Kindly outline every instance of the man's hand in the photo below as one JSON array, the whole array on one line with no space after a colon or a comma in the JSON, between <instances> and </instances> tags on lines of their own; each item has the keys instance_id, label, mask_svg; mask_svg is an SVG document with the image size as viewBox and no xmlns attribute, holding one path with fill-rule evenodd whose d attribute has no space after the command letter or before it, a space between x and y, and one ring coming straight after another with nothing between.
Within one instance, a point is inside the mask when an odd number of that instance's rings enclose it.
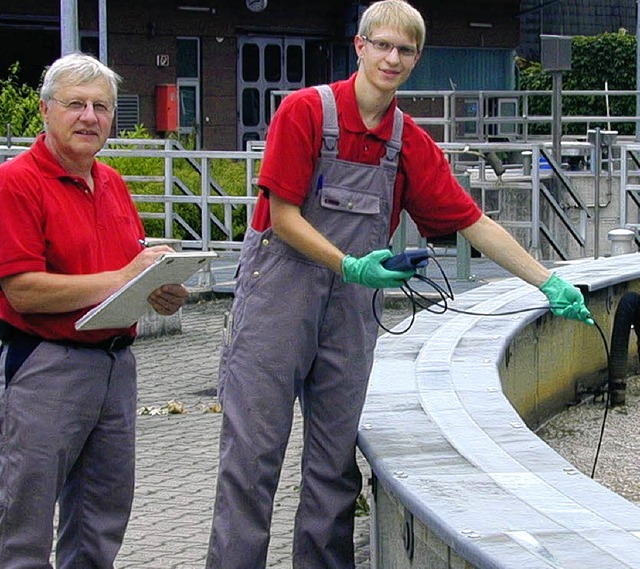
<instances>
[{"instance_id":1,"label":"man's hand","mask_svg":"<svg viewBox=\"0 0 640 569\"><path fill-rule=\"evenodd\" d=\"M122 268L119 272L124 280L123 285L131 280L148 267L152 265L156 262L157 258L166 253L173 253L176 251L167 245L158 245L156 246L143 248L129 263Z\"/></svg>"},{"instance_id":2,"label":"man's hand","mask_svg":"<svg viewBox=\"0 0 640 569\"><path fill-rule=\"evenodd\" d=\"M173 314L186 302L188 295L188 291L185 286L178 284L166 284L152 292L147 300L157 313L165 316Z\"/></svg>"},{"instance_id":3,"label":"man's hand","mask_svg":"<svg viewBox=\"0 0 640 569\"><path fill-rule=\"evenodd\" d=\"M342 271L344 283L357 283L368 287L377 289L390 288L397 288L403 286L405 282L415 274L415 270L407 271L394 271L385 269L381 264L387 259L393 256L393 253L387 249L372 251L361 258L356 258L350 255L346 255L342 261Z\"/></svg>"},{"instance_id":4,"label":"man's hand","mask_svg":"<svg viewBox=\"0 0 640 569\"><path fill-rule=\"evenodd\" d=\"M578 288L557 276L554 272L549 279L540 286L540 290L544 293L549 301L551 310L554 315L561 316L571 319L579 320L591 325L595 323L588 309L585 304L584 297Z\"/></svg>"}]
</instances>

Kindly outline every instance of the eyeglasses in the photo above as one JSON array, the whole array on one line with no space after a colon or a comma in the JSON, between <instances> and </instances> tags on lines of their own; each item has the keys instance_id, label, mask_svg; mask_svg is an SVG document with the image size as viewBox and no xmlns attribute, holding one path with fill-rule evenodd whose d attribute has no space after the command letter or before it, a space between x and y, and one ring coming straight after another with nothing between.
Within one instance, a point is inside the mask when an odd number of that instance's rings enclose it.
<instances>
[{"instance_id":1,"label":"eyeglasses","mask_svg":"<svg viewBox=\"0 0 640 569\"><path fill-rule=\"evenodd\" d=\"M375 51L382 53L390 53L395 48L400 56L406 58L412 58L417 55L419 51L415 45L397 45L386 40L382 39L372 39L366 36L362 35L361 38L372 45Z\"/></svg>"},{"instance_id":2,"label":"eyeglasses","mask_svg":"<svg viewBox=\"0 0 640 569\"><path fill-rule=\"evenodd\" d=\"M77 100L65 101L52 97L51 100L52 100L60 105L70 112L80 114L86 109L88 105L91 105L95 114L99 116L111 116L116 108L116 105L101 101L87 101Z\"/></svg>"}]
</instances>

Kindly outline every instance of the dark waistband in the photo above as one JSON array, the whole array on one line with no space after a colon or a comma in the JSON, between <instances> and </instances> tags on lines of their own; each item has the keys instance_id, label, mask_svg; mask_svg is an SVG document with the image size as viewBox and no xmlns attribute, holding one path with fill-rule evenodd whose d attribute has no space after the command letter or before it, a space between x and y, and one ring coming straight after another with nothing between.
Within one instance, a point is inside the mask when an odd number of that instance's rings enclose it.
<instances>
[{"instance_id":1,"label":"dark waistband","mask_svg":"<svg viewBox=\"0 0 640 569\"><path fill-rule=\"evenodd\" d=\"M108 353L119 351L133 344L135 337L127 335L125 336L115 336L96 343L88 343L64 339L47 339L21 331L10 324L0 320L0 340L4 343L10 343L21 339L40 342L44 341L70 347L78 348L103 350Z\"/></svg>"}]
</instances>

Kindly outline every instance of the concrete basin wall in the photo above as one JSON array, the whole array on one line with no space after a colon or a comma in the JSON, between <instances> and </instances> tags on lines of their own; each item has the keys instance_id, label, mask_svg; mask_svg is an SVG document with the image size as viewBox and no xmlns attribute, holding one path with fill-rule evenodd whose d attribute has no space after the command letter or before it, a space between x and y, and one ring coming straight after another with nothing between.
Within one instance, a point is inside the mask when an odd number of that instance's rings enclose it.
<instances>
[{"instance_id":1,"label":"concrete basin wall","mask_svg":"<svg viewBox=\"0 0 640 569\"><path fill-rule=\"evenodd\" d=\"M371 542L372 569L391 568L543 568L610 569L640 567L640 509L579 472L530 431L576 398L579 382L602 382L607 363L601 339L595 328L549 315L543 293L517 279L505 279L459 295L452 307L490 314L532 308L516 315L492 316L420 313L412 329L402 336L384 335L379 339L368 395L361 422L359 444L373 471ZM609 341L617 301L626 291L640 288L640 254L632 254L566 266L557 272L583 288L590 308Z\"/></svg>"}]
</instances>

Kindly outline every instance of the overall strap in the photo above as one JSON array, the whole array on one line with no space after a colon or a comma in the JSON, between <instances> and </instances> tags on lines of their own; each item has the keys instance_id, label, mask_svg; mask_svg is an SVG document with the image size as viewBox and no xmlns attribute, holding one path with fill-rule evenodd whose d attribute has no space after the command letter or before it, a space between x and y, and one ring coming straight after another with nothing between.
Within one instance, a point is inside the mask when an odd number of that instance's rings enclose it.
<instances>
[{"instance_id":1,"label":"overall strap","mask_svg":"<svg viewBox=\"0 0 640 569\"><path fill-rule=\"evenodd\" d=\"M391 138L385 145L386 151L380 162L381 166L387 166L396 169L398 163L400 151L402 146L402 136L404 120L402 111L396 106L394 116L394 121Z\"/></svg>"},{"instance_id":2,"label":"overall strap","mask_svg":"<svg viewBox=\"0 0 640 569\"><path fill-rule=\"evenodd\" d=\"M337 146L339 135L337 112L335 100L331 87L325 84L325 85L314 86L321 96L323 115L323 143L321 151L322 156L336 159L338 151Z\"/></svg>"}]
</instances>

